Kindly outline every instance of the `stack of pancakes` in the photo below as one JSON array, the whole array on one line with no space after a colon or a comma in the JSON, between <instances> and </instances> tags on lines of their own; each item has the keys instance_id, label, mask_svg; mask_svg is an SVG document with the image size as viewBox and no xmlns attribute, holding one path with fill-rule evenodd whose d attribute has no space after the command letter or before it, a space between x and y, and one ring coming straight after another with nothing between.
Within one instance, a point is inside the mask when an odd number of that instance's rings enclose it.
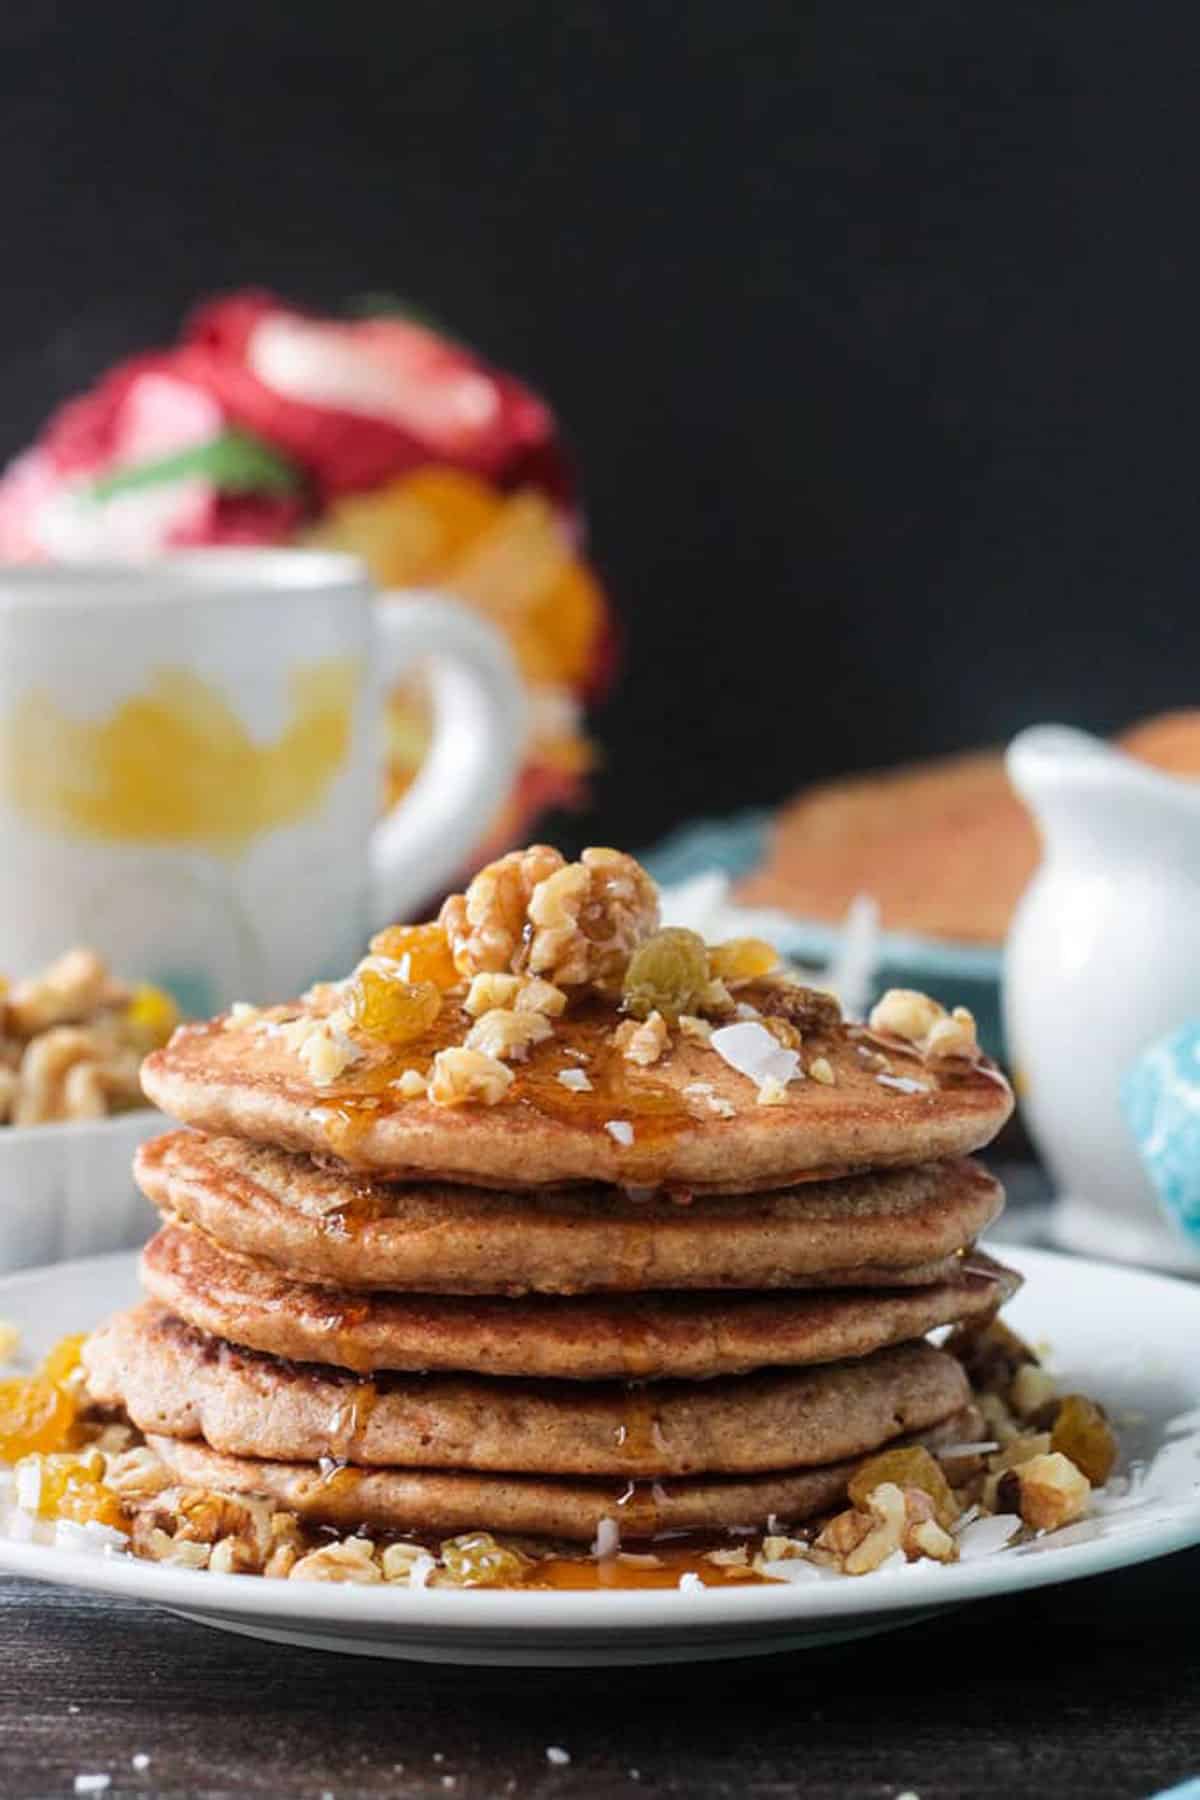
<instances>
[{"instance_id":1,"label":"stack of pancakes","mask_svg":"<svg viewBox=\"0 0 1200 1800\"><path fill-rule=\"evenodd\" d=\"M185 1029L145 1067L147 1093L187 1125L141 1150L136 1176L166 1220L142 1258L146 1301L95 1332L84 1351L89 1389L100 1404L121 1407L184 1484L268 1496L316 1525L433 1536L477 1529L583 1542L675 1531L710 1532L801 1520L837 1505L857 1460L889 1443L958 1443L980 1435L961 1364L925 1338L936 1327L989 1317L1012 1290L1013 1277L971 1247L1003 1205L998 1184L964 1156L998 1131L1012 1104L1004 1081L976 1054L935 1062L913 1044L850 1025L805 989L749 984L738 991L743 1021L787 1009L803 1063L777 1096L726 1060L703 1035L674 1031L654 1064L640 1067L621 1053L617 1006L593 996L569 1008L519 1061L502 1098L451 1105L400 1094L400 1077L461 1042L474 1021L452 992L425 1038L402 1049L361 1038L351 1068L317 1086L294 1048L298 1007L261 1014L247 1030L223 1021ZM334 989L304 1003L316 1022L338 1003Z\"/></svg>"}]
</instances>

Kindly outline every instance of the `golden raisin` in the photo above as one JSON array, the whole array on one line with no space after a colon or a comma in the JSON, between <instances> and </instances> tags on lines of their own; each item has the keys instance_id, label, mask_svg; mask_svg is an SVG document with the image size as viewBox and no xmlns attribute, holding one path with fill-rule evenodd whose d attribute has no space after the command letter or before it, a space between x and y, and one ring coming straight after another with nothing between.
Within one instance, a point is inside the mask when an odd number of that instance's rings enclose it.
<instances>
[{"instance_id":1,"label":"golden raisin","mask_svg":"<svg viewBox=\"0 0 1200 1800\"><path fill-rule=\"evenodd\" d=\"M694 1013L699 1010L710 981L707 946L699 934L683 928L663 928L646 939L634 952L627 967L622 988L625 1010L643 1020L656 1010L672 1021L684 1013Z\"/></svg>"},{"instance_id":2,"label":"golden raisin","mask_svg":"<svg viewBox=\"0 0 1200 1800\"><path fill-rule=\"evenodd\" d=\"M179 1011L172 997L161 989L148 984L137 987L126 1009L126 1021L135 1037L151 1048L158 1047L166 1043L179 1021Z\"/></svg>"},{"instance_id":3,"label":"golden raisin","mask_svg":"<svg viewBox=\"0 0 1200 1800\"><path fill-rule=\"evenodd\" d=\"M402 964L407 957L407 967L401 971L404 980L415 983L431 982L440 989L447 990L459 984L461 978L455 966L445 929L437 921L415 925L396 925L388 927L372 938L370 947L374 954Z\"/></svg>"},{"instance_id":4,"label":"golden raisin","mask_svg":"<svg viewBox=\"0 0 1200 1800\"><path fill-rule=\"evenodd\" d=\"M431 1028L441 1011L442 997L439 988L430 981L408 982L366 966L359 970L349 990L348 1009L354 1024L362 1031L390 1045L402 1045L421 1037Z\"/></svg>"},{"instance_id":5,"label":"golden raisin","mask_svg":"<svg viewBox=\"0 0 1200 1800\"><path fill-rule=\"evenodd\" d=\"M1080 1469L1093 1486L1103 1486L1111 1474L1118 1457L1118 1442L1101 1408L1084 1395L1070 1394L1062 1400L1052 1428L1050 1451L1061 1453Z\"/></svg>"},{"instance_id":6,"label":"golden raisin","mask_svg":"<svg viewBox=\"0 0 1200 1800\"><path fill-rule=\"evenodd\" d=\"M67 1446L75 1418L75 1406L69 1395L42 1374L31 1378L16 1378L0 1381L0 1460L13 1463L27 1454L62 1450Z\"/></svg>"},{"instance_id":7,"label":"golden raisin","mask_svg":"<svg viewBox=\"0 0 1200 1800\"><path fill-rule=\"evenodd\" d=\"M733 939L711 947L708 952L710 971L713 978L722 979L729 983L737 983L760 978L778 968L780 958L775 949L765 941L751 937Z\"/></svg>"},{"instance_id":8,"label":"golden raisin","mask_svg":"<svg viewBox=\"0 0 1200 1800\"><path fill-rule=\"evenodd\" d=\"M529 1564L528 1558L514 1548L503 1546L488 1532L474 1532L441 1542L440 1549L442 1562L452 1582L462 1586L517 1586Z\"/></svg>"},{"instance_id":9,"label":"golden raisin","mask_svg":"<svg viewBox=\"0 0 1200 1800\"><path fill-rule=\"evenodd\" d=\"M37 1463L39 1470L39 1481L37 1511L44 1518L70 1520L81 1525L93 1521L124 1531L129 1530L120 1497L103 1482L104 1462L98 1451L90 1451L78 1456L57 1454L23 1459L27 1463Z\"/></svg>"},{"instance_id":10,"label":"golden raisin","mask_svg":"<svg viewBox=\"0 0 1200 1800\"><path fill-rule=\"evenodd\" d=\"M960 1509L941 1466L926 1448L910 1446L885 1451L866 1460L855 1471L848 1485L848 1495L853 1505L860 1510L868 1510L868 1497L880 1484L889 1483L901 1488L917 1488L927 1495L932 1503L938 1523L947 1531L959 1517Z\"/></svg>"},{"instance_id":11,"label":"golden raisin","mask_svg":"<svg viewBox=\"0 0 1200 1800\"><path fill-rule=\"evenodd\" d=\"M43 1360L39 1373L42 1377L58 1386L64 1387L71 1383L79 1368L82 1348L86 1340L86 1332L62 1337Z\"/></svg>"}]
</instances>

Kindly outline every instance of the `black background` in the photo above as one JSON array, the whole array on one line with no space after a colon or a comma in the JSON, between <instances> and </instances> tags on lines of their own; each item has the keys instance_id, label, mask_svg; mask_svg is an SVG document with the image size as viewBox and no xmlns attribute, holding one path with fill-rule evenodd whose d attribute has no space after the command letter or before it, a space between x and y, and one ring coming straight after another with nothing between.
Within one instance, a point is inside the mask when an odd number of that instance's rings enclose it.
<instances>
[{"instance_id":1,"label":"black background","mask_svg":"<svg viewBox=\"0 0 1200 1800\"><path fill-rule=\"evenodd\" d=\"M628 668L600 725L611 755L585 836L640 844L686 816L772 800L820 774L1001 737L1022 723L1054 714L1102 728L1196 696L1197 48L1194 7L763 0L341 5L6 0L0 12L4 275L0 297L1 449L16 449L57 400L128 349L170 336L200 293L256 281L317 304L378 287L406 294L550 394L577 449L589 497L594 551L627 622Z\"/></svg>"}]
</instances>

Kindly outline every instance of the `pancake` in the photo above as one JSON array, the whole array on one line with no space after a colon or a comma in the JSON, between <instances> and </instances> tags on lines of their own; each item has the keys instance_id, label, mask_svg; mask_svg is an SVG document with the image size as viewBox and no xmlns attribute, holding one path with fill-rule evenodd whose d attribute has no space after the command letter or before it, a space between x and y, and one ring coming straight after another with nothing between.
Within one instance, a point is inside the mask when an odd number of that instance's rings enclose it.
<instances>
[{"instance_id":1,"label":"pancake","mask_svg":"<svg viewBox=\"0 0 1200 1800\"><path fill-rule=\"evenodd\" d=\"M442 1536L478 1529L591 1543L603 1519L617 1520L624 1539L650 1538L660 1533L764 1528L772 1518L783 1525L811 1517L841 1504L856 1461L741 1478L703 1478L632 1484L576 1481L520 1476L343 1467L325 1473L310 1465L220 1455L201 1441L151 1436L151 1447L187 1486L267 1496L308 1522L347 1531L419 1533ZM931 1446L978 1441L983 1425L973 1405L915 1440Z\"/></svg>"},{"instance_id":2,"label":"pancake","mask_svg":"<svg viewBox=\"0 0 1200 1800\"><path fill-rule=\"evenodd\" d=\"M148 1301L114 1318L90 1337L82 1350L88 1390L100 1405L121 1405L141 1431L179 1438L203 1437L213 1450L270 1460L316 1462L323 1457L373 1466L620 1477L747 1473L812 1466L863 1454L900 1435L935 1425L967 1404L966 1376L957 1360L923 1342L896 1345L861 1360L692 1383L665 1382L639 1386L505 1380L453 1375L357 1377L318 1365L288 1363L208 1337Z\"/></svg>"},{"instance_id":3,"label":"pancake","mask_svg":"<svg viewBox=\"0 0 1200 1800\"><path fill-rule=\"evenodd\" d=\"M492 1376L568 1379L704 1379L767 1367L828 1363L914 1339L941 1325L989 1316L1015 1292L1019 1278L980 1255L961 1268L956 1279L922 1288L773 1296L707 1293L512 1298L374 1294L294 1283L270 1266L225 1250L194 1228L175 1224L161 1230L142 1253L141 1278L145 1291L168 1311L211 1336L292 1361L331 1364L362 1374L384 1371L464 1371Z\"/></svg>"},{"instance_id":4,"label":"pancake","mask_svg":"<svg viewBox=\"0 0 1200 1800\"><path fill-rule=\"evenodd\" d=\"M300 1280L356 1288L435 1293L561 1293L640 1289L761 1289L832 1284L843 1288L940 1282L954 1275L953 1258L1000 1214L1003 1190L982 1168L965 1161L947 1162L747 1197L699 1197L685 1207L660 1194L641 1199L597 1187L552 1193L502 1193L426 1184L398 1186L320 1168L307 1158L192 1132L172 1132L140 1148L134 1167L141 1190L162 1210L202 1227L224 1246L278 1266Z\"/></svg>"},{"instance_id":5,"label":"pancake","mask_svg":"<svg viewBox=\"0 0 1200 1800\"><path fill-rule=\"evenodd\" d=\"M611 1041L622 1015L594 999L554 1022L552 1034L513 1067L513 1082L498 1103L439 1106L423 1098L403 1098L395 1084L406 1070L426 1071L438 1049L462 1043L472 1022L457 1000L447 999L435 1024L422 1039L393 1051L368 1038L357 1044L358 1060L329 1085L314 1085L280 1023L325 1016L340 996L326 993L306 1007L275 1008L254 1026L228 1030L222 1020L182 1028L143 1064L143 1086L151 1101L186 1124L280 1148L338 1159L344 1166L401 1179L429 1178L509 1189L582 1182L740 1193L783 1186L817 1176L961 1156L989 1142L1010 1115L1013 1095L1003 1077L986 1059L956 1058L930 1063L899 1042L887 1050L887 1067L878 1066L878 1044L859 1028L834 1021L829 1002L802 990L745 987L738 999L763 1011L790 1008L809 1062L825 1059L833 1081L792 1080L777 1104L759 1105L758 1084L729 1066L710 1046L676 1032L659 1060L644 1070L627 1061ZM583 1069L592 1085L585 1093L562 1085L558 1075Z\"/></svg>"},{"instance_id":6,"label":"pancake","mask_svg":"<svg viewBox=\"0 0 1200 1800\"><path fill-rule=\"evenodd\" d=\"M1019 898L1036 872L1042 849L1034 821L1010 783L1001 751L978 751L845 777L803 790L775 814L762 865L739 883L736 897L749 906L780 909L798 917L840 924L856 895L867 893L878 903L883 928L949 940L1000 946L1007 934ZM1200 712L1192 709L1145 720L1116 739L1117 744L1150 766L1193 780L1200 776Z\"/></svg>"}]
</instances>

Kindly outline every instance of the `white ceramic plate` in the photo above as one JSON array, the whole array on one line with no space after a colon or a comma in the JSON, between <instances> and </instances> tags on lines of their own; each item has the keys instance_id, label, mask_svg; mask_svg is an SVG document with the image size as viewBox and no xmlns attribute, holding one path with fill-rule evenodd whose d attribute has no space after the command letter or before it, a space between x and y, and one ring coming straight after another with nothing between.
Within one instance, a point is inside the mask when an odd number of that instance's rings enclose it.
<instances>
[{"instance_id":1,"label":"white ceramic plate","mask_svg":"<svg viewBox=\"0 0 1200 1800\"><path fill-rule=\"evenodd\" d=\"M1052 1364L1065 1383L1103 1399L1117 1419L1128 1456L1148 1463L1146 1478L1124 1498L1114 1494L1097 1517L1032 1545L945 1567L923 1563L858 1579L813 1574L800 1584L675 1591L558 1593L387 1589L281 1582L176 1569L112 1555L0 1539L0 1566L40 1579L151 1601L201 1622L257 1637L357 1654L447 1662L517 1665L625 1664L757 1654L849 1638L914 1621L934 1609L1091 1575L1154 1558L1200 1541L1200 1292L1185 1283L1026 1249L1004 1252L1027 1275L1027 1285L1006 1315L1027 1337L1052 1344ZM30 1272L0 1280L0 1316L21 1325L29 1353L37 1354L60 1335L86 1327L135 1297L135 1258L121 1254Z\"/></svg>"},{"instance_id":2,"label":"white ceramic plate","mask_svg":"<svg viewBox=\"0 0 1200 1800\"><path fill-rule=\"evenodd\" d=\"M130 1167L138 1145L162 1132L166 1125L162 1114L151 1108L142 1108L110 1118L24 1127L0 1126L0 1271L18 1270L140 1245L153 1229L157 1214L135 1187Z\"/></svg>"}]
</instances>

